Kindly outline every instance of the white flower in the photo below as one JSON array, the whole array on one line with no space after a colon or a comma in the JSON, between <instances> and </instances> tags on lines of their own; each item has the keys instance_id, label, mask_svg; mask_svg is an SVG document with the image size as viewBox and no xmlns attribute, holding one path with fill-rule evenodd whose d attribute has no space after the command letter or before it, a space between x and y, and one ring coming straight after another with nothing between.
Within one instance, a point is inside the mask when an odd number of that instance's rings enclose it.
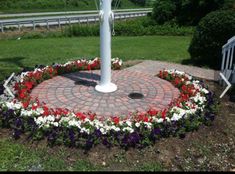
<instances>
[{"instance_id":1,"label":"white flower","mask_svg":"<svg viewBox=\"0 0 235 174\"><path fill-rule=\"evenodd\" d=\"M128 120L127 119L126 123L130 128L132 126L132 122Z\"/></svg>"},{"instance_id":2,"label":"white flower","mask_svg":"<svg viewBox=\"0 0 235 174\"><path fill-rule=\"evenodd\" d=\"M104 135L107 133L105 129L104 128L100 128L100 132Z\"/></svg>"},{"instance_id":3,"label":"white flower","mask_svg":"<svg viewBox=\"0 0 235 174\"><path fill-rule=\"evenodd\" d=\"M145 126L149 129L152 129L152 123L146 122L144 122Z\"/></svg>"},{"instance_id":4,"label":"white flower","mask_svg":"<svg viewBox=\"0 0 235 174\"><path fill-rule=\"evenodd\" d=\"M161 123L165 120L162 118L161 118L157 120L157 123Z\"/></svg>"},{"instance_id":5,"label":"white flower","mask_svg":"<svg viewBox=\"0 0 235 174\"><path fill-rule=\"evenodd\" d=\"M135 125L138 129L140 127L140 123L136 122L138 123L135 123Z\"/></svg>"},{"instance_id":6,"label":"white flower","mask_svg":"<svg viewBox=\"0 0 235 174\"><path fill-rule=\"evenodd\" d=\"M58 128L59 124L58 122L54 122L53 124L56 128L57 126Z\"/></svg>"},{"instance_id":7,"label":"white flower","mask_svg":"<svg viewBox=\"0 0 235 174\"><path fill-rule=\"evenodd\" d=\"M206 89L204 88L200 91L203 92L204 94L208 94L210 92Z\"/></svg>"},{"instance_id":8,"label":"white flower","mask_svg":"<svg viewBox=\"0 0 235 174\"><path fill-rule=\"evenodd\" d=\"M129 133L133 133L134 131L135 130L129 127L125 127L127 128L123 128L124 133L126 131L128 131Z\"/></svg>"}]
</instances>

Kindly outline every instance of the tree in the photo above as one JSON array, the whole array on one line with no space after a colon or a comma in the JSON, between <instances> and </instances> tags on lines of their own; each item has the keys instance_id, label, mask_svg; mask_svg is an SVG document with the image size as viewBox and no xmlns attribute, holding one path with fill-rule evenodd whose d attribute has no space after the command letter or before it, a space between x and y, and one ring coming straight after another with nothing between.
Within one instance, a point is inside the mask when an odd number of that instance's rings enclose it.
<instances>
[{"instance_id":1,"label":"tree","mask_svg":"<svg viewBox=\"0 0 235 174\"><path fill-rule=\"evenodd\" d=\"M234 5L234 0L156 0L153 10L153 18L157 23L162 24L166 22L170 21L174 19L178 24L183 25L191 25L196 26L201 19L209 13L211 12L225 7L230 8Z\"/></svg>"}]
</instances>

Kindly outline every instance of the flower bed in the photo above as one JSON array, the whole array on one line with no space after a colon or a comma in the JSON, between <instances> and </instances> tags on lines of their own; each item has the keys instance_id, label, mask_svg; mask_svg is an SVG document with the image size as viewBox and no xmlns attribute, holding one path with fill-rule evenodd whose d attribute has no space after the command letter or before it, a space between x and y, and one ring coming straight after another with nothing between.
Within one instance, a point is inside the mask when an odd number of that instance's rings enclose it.
<instances>
[{"instance_id":1,"label":"flower bed","mask_svg":"<svg viewBox=\"0 0 235 174\"><path fill-rule=\"evenodd\" d=\"M14 99L5 92L0 97L0 127L9 128L13 129L13 136L18 139L22 133L28 134L28 136L34 140L47 139L50 145L64 144L69 146L78 147L90 148L97 144L101 143L109 147L115 145L119 145L123 147L128 147L133 146L142 147L153 143L162 137L177 136L184 137L186 132L197 130L201 124L210 124L213 120L215 116L214 108L215 104L212 93L206 89L201 81L195 80L189 75L176 70L165 70L160 72L157 76L172 83L175 87L179 89L180 93L179 97L173 101L166 109L160 110L150 109L143 113L136 112L126 116L126 118L121 118L117 116L111 117L106 120L102 120L96 117L96 113L90 113L72 112L65 108L48 108L46 104L30 98L30 93L33 88L45 80L52 78L57 75L82 70L91 70L100 68L100 60L97 58L92 61L80 60L67 63L63 65L56 64L52 66L48 66L43 68L36 68L34 71L24 72L15 77L11 82L10 86L16 97ZM112 65L113 69L120 69L122 62L118 59L112 59Z\"/></svg>"}]
</instances>

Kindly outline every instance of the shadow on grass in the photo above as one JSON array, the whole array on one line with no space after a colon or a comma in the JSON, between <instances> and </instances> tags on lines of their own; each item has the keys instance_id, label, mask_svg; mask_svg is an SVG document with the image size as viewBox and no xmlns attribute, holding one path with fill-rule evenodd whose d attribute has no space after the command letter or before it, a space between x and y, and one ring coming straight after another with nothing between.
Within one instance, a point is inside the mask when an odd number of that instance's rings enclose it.
<instances>
[{"instance_id":1,"label":"shadow on grass","mask_svg":"<svg viewBox=\"0 0 235 174\"><path fill-rule=\"evenodd\" d=\"M0 64L2 62L3 63L16 65L18 67L24 68L24 66L22 62L22 60L26 59L26 57L8 57L6 58L0 58Z\"/></svg>"},{"instance_id":2,"label":"shadow on grass","mask_svg":"<svg viewBox=\"0 0 235 174\"><path fill-rule=\"evenodd\" d=\"M190 59L185 59L181 61L181 64L186 65L195 65L196 67L197 63L193 61L193 60L189 58Z\"/></svg>"},{"instance_id":3,"label":"shadow on grass","mask_svg":"<svg viewBox=\"0 0 235 174\"><path fill-rule=\"evenodd\" d=\"M24 63L23 65L22 61L27 58L25 57L9 57L5 58L0 58L0 81L1 81L8 78L11 74L11 73L16 72L17 75L19 72L26 71L30 71L34 69L31 67L24 66Z\"/></svg>"}]
</instances>

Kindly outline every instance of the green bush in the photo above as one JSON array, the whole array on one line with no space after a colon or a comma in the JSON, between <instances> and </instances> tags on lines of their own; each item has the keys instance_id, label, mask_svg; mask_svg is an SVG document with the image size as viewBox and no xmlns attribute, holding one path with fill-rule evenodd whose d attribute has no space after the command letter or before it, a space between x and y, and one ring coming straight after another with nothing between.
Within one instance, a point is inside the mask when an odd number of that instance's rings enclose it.
<instances>
[{"instance_id":1,"label":"green bush","mask_svg":"<svg viewBox=\"0 0 235 174\"><path fill-rule=\"evenodd\" d=\"M234 11L220 11L212 12L202 19L197 27L192 40L189 48L189 52L191 56L191 59L196 63L200 65L206 65L212 68L219 69L221 65L222 57L221 50L222 52L222 46L226 43L228 39L235 35L235 15Z\"/></svg>"},{"instance_id":2,"label":"green bush","mask_svg":"<svg viewBox=\"0 0 235 174\"><path fill-rule=\"evenodd\" d=\"M63 32L64 35L67 36L71 37L74 36L98 36L99 34L99 25L97 24L88 24L90 25L82 24L76 24L65 28L65 30Z\"/></svg>"},{"instance_id":3,"label":"green bush","mask_svg":"<svg viewBox=\"0 0 235 174\"><path fill-rule=\"evenodd\" d=\"M152 18L159 24L163 24L166 22L173 21L180 25L191 25L196 26L201 19L209 13L216 10L223 8L224 9L229 9L233 8L235 4L233 0L163 0L156 0L155 4L154 5Z\"/></svg>"},{"instance_id":4,"label":"green bush","mask_svg":"<svg viewBox=\"0 0 235 174\"><path fill-rule=\"evenodd\" d=\"M135 19L131 19L124 21L116 21L115 26L115 34L118 36L134 36L155 35L164 35L177 36L192 35L195 28L191 27L180 27L177 25L172 25L168 24L162 25L158 25L148 17L144 17L142 18ZM99 36L99 24L92 24L88 25L82 24L77 24L79 25L74 25L70 27L67 27L64 31L64 35L69 37L76 36Z\"/></svg>"},{"instance_id":5,"label":"green bush","mask_svg":"<svg viewBox=\"0 0 235 174\"><path fill-rule=\"evenodd\" d=\"M162 0L157 0L155 3L153 10L153 11L152 15L154 20L159 24L163 24L168 21L174 18L174 17L176 10L176 6L173 2L172 4L172 0L168 0L160 1Z\"/></svg>"}]
</instances>

